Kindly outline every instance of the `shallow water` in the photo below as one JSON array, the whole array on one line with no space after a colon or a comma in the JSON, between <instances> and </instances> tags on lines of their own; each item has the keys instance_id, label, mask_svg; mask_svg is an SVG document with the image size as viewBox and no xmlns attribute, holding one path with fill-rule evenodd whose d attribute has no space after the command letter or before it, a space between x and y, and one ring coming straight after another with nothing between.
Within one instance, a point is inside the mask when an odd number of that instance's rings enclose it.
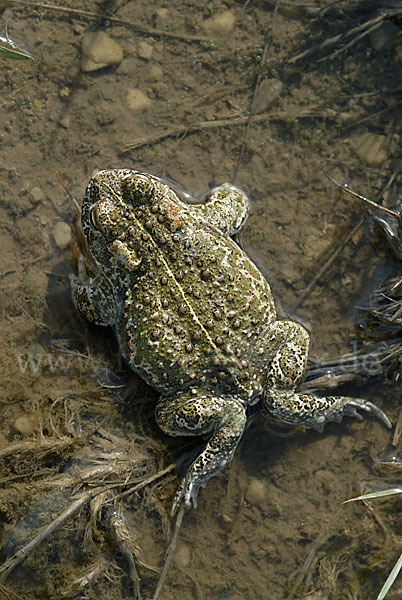
<instances>
[{"instance_id":1,"label":"shallow water","mask_svg":"<svg viewBox=\"0 0 402 600\"><path fill-rule=\"evenodd\" d=\"M166 5L138 1L106 6L114 16L152 28L204 37L202 21L228 8L237 18L233 30L213 43L171 38L119 24L98 23L124 49L121 65L85 74L80 68L81 37L97 20L31 8L7 10L9 31L30 48L36 60L23 62L0 59L2 96L0 115L1 148L0 257L2 323L0 405L1 411L0 452L15 441L59 436L60 446L47 451L35 449L1 458L0 525L1 537L48 492L41 492L40 483L62 471L77 449L67 441L100 425L123 438L142 436L155 442L150 454L155 470L167 465L192 444L164 437L151 419L156 395L128 372L121 363L112 333L87 324L71 305L68 276L76 257L72 247L58 248L52 232L59 221L74 224L77 209L58 179L78 202L93 170L111 167L132 167L170 179L197 198L208 191L209 186L229 181L248 191L253 208L241 238L276 289L281 312L301 319L312 330L312 355L321 360L349 350L356 335L354 306L364 297L375 256L365 222L295 312L293 307L326 260L363 215L355 201L338 193L326 174L374 199L395 169L401 150L391 139L401 129L397 106L401 87L400 48L374 52L367 38L334 59L318 63L316 56L290 64L290 59L308 47L310 35L317 43L344 30L345 20L315 21L302 11L282 10L276 15L263 76L282 80L282 94L267 110L272 118L250 126L223 126L160 140L124 153L125 144L166 131L169 127L247 116L272 15L271 4L171 2L164 17L158 10ZM377 503L371 511L361 505L340 504L367 489L380 489L390 485L376 472L375 461L401 451L391 447L392 434L373 418L327 425L323 434L297 431L289 437L275 437L257 413L247 430L232 465L201 492L198 509L186 514L181 536L186 561L172 567L162 597L223 599L298 598L374 598L399 554L394 537L401 529L397 500ZM69 579L102 554L125 570L124 560L102 533L91 551L81 549L87 514L85 510L46 541L6 582L25 599L59 598ZM168 511L177 481L172 476L141 498L126 500L127 515L137 537L143 562L160 568L168 541ZM400 410L401 387L371 381L342 391L378 402L395 424ZM353 151L353 141L366 131L387 136L386 157L381 165L369 165ZM128 598L132 594L126 577L120 574L88 585L86 598ZM114 370L130 388L124 396L105 389L97 392L91 376L101 368ZM128 101L129 91L138 88L152 100L146 112L136 112ZM139 566L145 597L151 597L158 574ZM33 414L31 435L25 436L15 430L16 418ZM102 4L69 2L69 6L99 14ZM152 45L152 58L144 59L137 54L140 40ZM386 193L390 205L397 200L397 177ZM402 593L397 581L389 599Z\"/></svg>"}]
</instances>

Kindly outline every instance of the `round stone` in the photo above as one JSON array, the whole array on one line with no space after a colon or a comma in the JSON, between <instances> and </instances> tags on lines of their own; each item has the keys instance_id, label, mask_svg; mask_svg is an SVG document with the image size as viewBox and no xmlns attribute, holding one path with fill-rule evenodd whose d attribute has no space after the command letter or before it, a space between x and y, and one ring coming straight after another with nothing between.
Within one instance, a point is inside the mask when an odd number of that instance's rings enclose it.
<instances>
[{"instance_id":1,"label":"round stone","mask_svg":"<svg viewBox=\"0 0 402 600\"><path fill-rule=\"evenodd\" d=\"M95 32L87 32L83 35L81 47L82 54L81 63L81 71L88 72L104 68L108 66L119 64L123 57L123 52L121 47L106 33L101 31Z\"/></svg>"},{"instance_id":2,"label":"round stone","mask_svg":"<svg viewBox=\"0 0 402 600\"><path fill-rule=\"evenodd\" d=\"M202 27L206 35L213 37L223 37L227 35L233 28L235 23L235 14L231 11L228 10L221 13L217 14L210 18L206 20L202 23Z\"/></svg>"},{"instance_id":3,"label":"round stone","mask_svg":"<svg viewBox=\"0 0 402 600\"><path fill-rule=\"evenodd\" d=\"M143 40L138 43L138 47L137 51L139 57L144 59L145 60L150 60L152 57L153 51L153 47L147 42Z\"/></svg>"},{"instance_id":4,"label":"round stone","mask_svg":"<svg viewBox=\"0 0 402 600\"><path fill-rule=\"evenodd\" d=\"M249 483L248 487L245 493L245 498L248 503L261 509L265 503L267 492L265 484L261 480L256 478L252 478Z\"/></svg>"},{"instance_id":5,"label":"round stone","mask_svg":"<svg viewBox=\"0 0 402 600\"><path fill-rule=\"evenodd\" d=\"M44 195L42 190L38 187L33 187L30 191L30 195L33 201L35 202L39 202L43 199Z\"/></svg>"},{"instance_id":6,"label":"round stone","mask_svg":"<svg viewBox=\"0 0 402 600\"><path fill-rule=\"evenodd\" d=\"M71 226L64 222L60 221L55 224L52 232L55 242L58 247L62 249L66 248L71 242L72 238Z\"/></svg>"},{"instance_id":7,"label":"round stone","mask_svg":"<svg viewBox=\"0 0 402 600\"><path fill-rule=\"evenodd\" d=\"M39 424L39 420L36 414L26 413L18 417L14 422L13 427L17 432L27 436L31 436L34 432L38 430Z\"/></svg>"},{"instance_id":8,"label":"round stone","mask_svg":"<svg viewBox=\"0 0 402 600\"><path fill-rule=\"evenodd\" d=\"M134 88L135 89L128 89L126 93L126 100L129 107L132 111L137 112L145 112L151 107L152 103L151 99L145 94L142 90Z\"/></svg>"},{"instance_id":9,"label":"round stone","mask_svg":"<svg viewBox=\"0 0 402 600\"><path fill-rule=\"evenodd\" d=\"M190 563L191 559L191 555L190 546L184 542L178 542L174 555L173 561L178 568L184 569L188 567Z\"/></svg>"}]
</instances>

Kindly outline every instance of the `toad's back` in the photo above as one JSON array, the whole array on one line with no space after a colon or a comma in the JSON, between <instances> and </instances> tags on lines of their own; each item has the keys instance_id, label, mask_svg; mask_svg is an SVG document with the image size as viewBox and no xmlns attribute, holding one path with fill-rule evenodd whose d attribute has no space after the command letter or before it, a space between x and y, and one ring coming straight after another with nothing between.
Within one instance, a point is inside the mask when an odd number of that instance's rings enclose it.
<instances>
[{"instance_id":1,"label":"toad's back","mask_svg":"<svg viewBox=\"0 0 402 600\"><path fill-rule=\"evenodd\" d=\"M114 257L115 266L110 273L114 297L118 299L115 325L121 349L131 367L156 388L162 390L183 389L200 384L227 392L236 392L249 399L261 392L262 379L256 358L259 334L275 319L275 310L269 285L254 264L232 239L211 223L203 212L206 205L188 205L181 201L171 189L156 178L146 178L153 186L134 192L115 177L111 180L98 178L88 190L86 200L90 208L96 207L96 217L103 225L103 233L107 238L107 249ZM224 213L220 218L224 224L227 217Z\"/></svg>"}]
</instances>

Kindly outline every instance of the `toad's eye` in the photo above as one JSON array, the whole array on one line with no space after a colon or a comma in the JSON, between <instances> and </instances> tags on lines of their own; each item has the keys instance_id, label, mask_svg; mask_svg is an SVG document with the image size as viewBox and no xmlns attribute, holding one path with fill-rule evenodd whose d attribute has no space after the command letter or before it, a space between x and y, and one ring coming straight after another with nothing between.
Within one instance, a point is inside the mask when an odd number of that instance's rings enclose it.
<instances>
[{"instance_id":1,"label":"toad's eye","mask_svg":"<svg viewBox=\"0 0 402 600\"><path fill-rule=\"evenodd\" d=\"M99 229L99 223L97 217L96 205L92 205L89 210L89 212L88 216L90 224L96 229Z\"/></svg>"}]
</instances>

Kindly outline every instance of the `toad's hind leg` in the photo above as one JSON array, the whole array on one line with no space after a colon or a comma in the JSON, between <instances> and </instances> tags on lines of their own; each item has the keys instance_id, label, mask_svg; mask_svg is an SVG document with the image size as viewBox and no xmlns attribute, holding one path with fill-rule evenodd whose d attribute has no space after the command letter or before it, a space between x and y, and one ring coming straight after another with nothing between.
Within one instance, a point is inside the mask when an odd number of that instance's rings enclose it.
<instances>
[{"instance_id":1,"label":"toad's hind leg","mask_svg":"<svg viewBox=\"0 0 402 600\"><path fill-rule=\"evenodd\" d=\"M172 514L174 514L183 500L187 507L196 506L196 499L200 487L204 487L209 479L217 474L231 461L244 429L246 421L246 415L244 405L238 399L231 397L217 397L207 394L195 396L188 391L174 398L167 396L162 396L156 408L156 420L160 428L166 433L173 436L210 436L205 448L191 465L181 483L173 504Z\"/></svg>"},{"instance_id":2,"label":"toad's hind leg","mask_svg":"<svg viewBox=\"0 0 402 600\"><path fill-rule=\"evenodd\" d=\"M248 199L244 192L232 185L228 184L223 184L213 190L207 198L205 203L191 206L191 210L217 228L225 235L233 235L241 229L247 218L249 210L249 204Z\"/></svg>"},{"instance_id":3,"label":"toad's hind leg","mask_svg":"<svg viewBox=\"0 0 402 600\"><path fill-rule=\"evenodd\" d=\"M307 331L297 322L283 320L275 323L269 334L268 340L279 340L278 347L268 366L268 373L262 401L263 407L271 414L284 422L314 428L321 432L325 424L330 421L340 422L344 415L355 417L361 420L360 410L370 413L384 422L387 427L392 427L386 414L372 403L364 399L339 396L333 396L319 397L312 394L295 394L295 389L302 379L305 371L309 344L309 337Z\"/></svg>"}]
</instances>

